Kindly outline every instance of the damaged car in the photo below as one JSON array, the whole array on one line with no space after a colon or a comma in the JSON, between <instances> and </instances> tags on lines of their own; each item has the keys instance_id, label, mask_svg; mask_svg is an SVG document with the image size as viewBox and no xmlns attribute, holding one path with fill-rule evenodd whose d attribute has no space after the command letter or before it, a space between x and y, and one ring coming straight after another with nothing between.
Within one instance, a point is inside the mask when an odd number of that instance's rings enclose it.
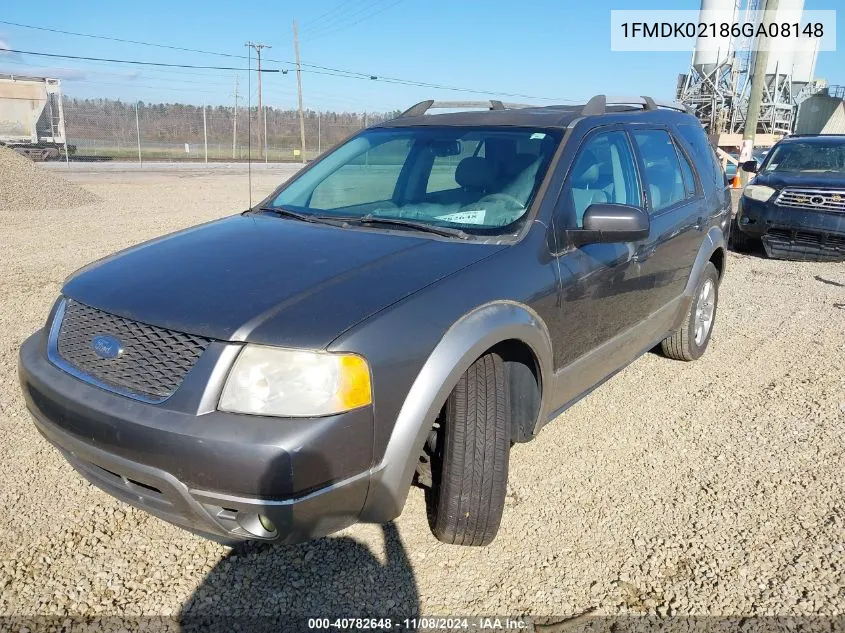
<instances>
[{"instance_id":1,"label":"damaged car","mask_svg":"<svg viewBox=\"0 0 845 633\"><path fill-rule=\"evenodd\" d=\"M760 242L770 258L810 261L845 261L845 135L801 135L786 138L776 144L760 166L753 160L742 163L743 170L757 174L743 191L731 236L732 245L735 250L747 251Z\"/></svg>"}]
</instances>

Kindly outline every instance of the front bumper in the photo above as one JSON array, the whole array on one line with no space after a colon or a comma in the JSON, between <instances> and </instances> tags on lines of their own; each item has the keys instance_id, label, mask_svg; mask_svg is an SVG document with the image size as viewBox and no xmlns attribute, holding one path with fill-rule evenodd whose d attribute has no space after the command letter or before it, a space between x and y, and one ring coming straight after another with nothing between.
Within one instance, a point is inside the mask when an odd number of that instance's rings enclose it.
<instances>
[{"instance_id":1,"label":"front bumper","mask_svg":"<svg viewBox=\"0 0 845 633\"><path fill-rule=\"evenodd\" d=\"M761 240L768 256L773 258L809 261L845 261L845 213L825 212L778 206L771 202L760 202L742 196L739 203L735 230L739 230L750 237Z\"/></svg>"},{"instance_id":2,"label":"front bumper","mask_svg":"<svg viewBox=\"0 0 845 633\"><path fill-rule=\"evenodd\" d=\"M372 410L361 409L340 415L313 419L286 419L247 416L202 409L207 392L199 385L210 380L199 362L172 399L160 404L148 404L98 388L57 368L47 357L44 331L30 337L20 349L19 375L25 399L39 431L61 451L74 468L95 485L114 496L176 525L224 543L255 539L292 543L328 534L356 522L366 499L372 463ZM276 529L269 530L259 521L259 515L268 519ZM214 358L215 349L206 351Z\"/></svg>"}]
</instances>

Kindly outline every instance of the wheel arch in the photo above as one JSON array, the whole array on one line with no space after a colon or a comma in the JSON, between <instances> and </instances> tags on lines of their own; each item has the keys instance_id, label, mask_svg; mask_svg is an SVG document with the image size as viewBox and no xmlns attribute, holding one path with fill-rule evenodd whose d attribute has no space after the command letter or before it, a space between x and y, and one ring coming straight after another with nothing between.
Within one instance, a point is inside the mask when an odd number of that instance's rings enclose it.
<instances>
[{"instance_id":1,"label":"wheel arch","mask_svg":"<svg viewBox=\"0 0 845 633\"><path fill-rule=\"evenodd\" d=\"M726 260L725 247L717 247L710 256L709 261L713 263L717 270L720 280L723 278Z\"/></svg>"},{"instance_id":2,"label":"wheel arch","mask_svg":"<svg viewBox=\"0 0 845 633\"><path fill-rule=\"evenodd\" d=\"M496 301L478 307L465 315L450 327L430 354L407 394L396 420L381 462L372 470L370 488L360 519L366 522L386 522L399 515L405 503L422 446L434 422L458 380L477 359L489 351L501 353L506 362L526 367L533 363L537 391L536 418L549 414L544 386L549 384L552 376L552 348L548 328L536 312L526 305L511 301ZM519 429L515 429L522 441L531 437L523 432L522 420ZM524 410L531 412L534 405L528 402ZM519 380L528 380L524 370ZM532 422L530 429L539 426Z\"/></svg>"},{"instance_id":3,"label":"wheel arch","mask_svg":"<svg viewBox=\"0 0 845 633\"><path fill-rule=\"evenodd\" d=\"M716 267L719 272L720 280L724 273L726 262L725 252L726 248L725 237L723 231L717 227L711 227L702 242L691 270L684 293L687 297L692 297L694 293L699 279L706 264L712 262Z\"/></svg>"}]
</instances>

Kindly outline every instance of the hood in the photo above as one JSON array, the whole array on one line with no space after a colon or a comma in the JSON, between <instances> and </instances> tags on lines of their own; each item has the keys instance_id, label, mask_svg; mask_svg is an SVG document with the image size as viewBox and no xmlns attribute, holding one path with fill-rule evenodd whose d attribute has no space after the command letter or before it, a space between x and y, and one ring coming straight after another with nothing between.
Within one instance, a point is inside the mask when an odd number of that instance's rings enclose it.
<instances>
[{"instance_id":1,"label":"hood","mask_svg":"<svg viewBox=\"0 0 845 633\"><path fill-rule=\"evenodd\" d=\"M320 348L357 323L430 284L499 251L502 246L435 239L404 232L341 228L267 216L234 216L160 238L123 251L82 269L65 284L62 294L87 305L140 322L222 340L238 340L294 347Z\"/></svg>"},{"instance_id":2,"label":"hood","mask_svg":"<svg viewBox=\"0 0 845 633\"><path fill-rule=\"evenodd\" d=\"M789 186L807 188L829 188L845 190L845 172L797 172L784 171L782 172L768 172L760 173L753 179L753 184L764 185L779 189Z\"/></svg>"}]
</instances>

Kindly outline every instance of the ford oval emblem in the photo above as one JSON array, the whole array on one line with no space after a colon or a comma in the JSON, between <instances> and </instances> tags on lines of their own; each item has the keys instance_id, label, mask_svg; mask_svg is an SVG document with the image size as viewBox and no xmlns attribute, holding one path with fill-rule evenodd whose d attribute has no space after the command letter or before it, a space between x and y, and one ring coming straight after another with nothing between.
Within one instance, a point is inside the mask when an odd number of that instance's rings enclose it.
<instances>
[{"instance_id":1,"label":"ford oval emblem","mask_svg":"<svg viewBox=\"0 0 845 633\"><path fill-rule=\"evenodd\" d=\"M98 335L93 338L91 342L92 347L95 353L102 358L107 359L113 359L118 357L122 354L124 350L120 340L113 336L109 335Z\"/></svg>"}]
</instances>

